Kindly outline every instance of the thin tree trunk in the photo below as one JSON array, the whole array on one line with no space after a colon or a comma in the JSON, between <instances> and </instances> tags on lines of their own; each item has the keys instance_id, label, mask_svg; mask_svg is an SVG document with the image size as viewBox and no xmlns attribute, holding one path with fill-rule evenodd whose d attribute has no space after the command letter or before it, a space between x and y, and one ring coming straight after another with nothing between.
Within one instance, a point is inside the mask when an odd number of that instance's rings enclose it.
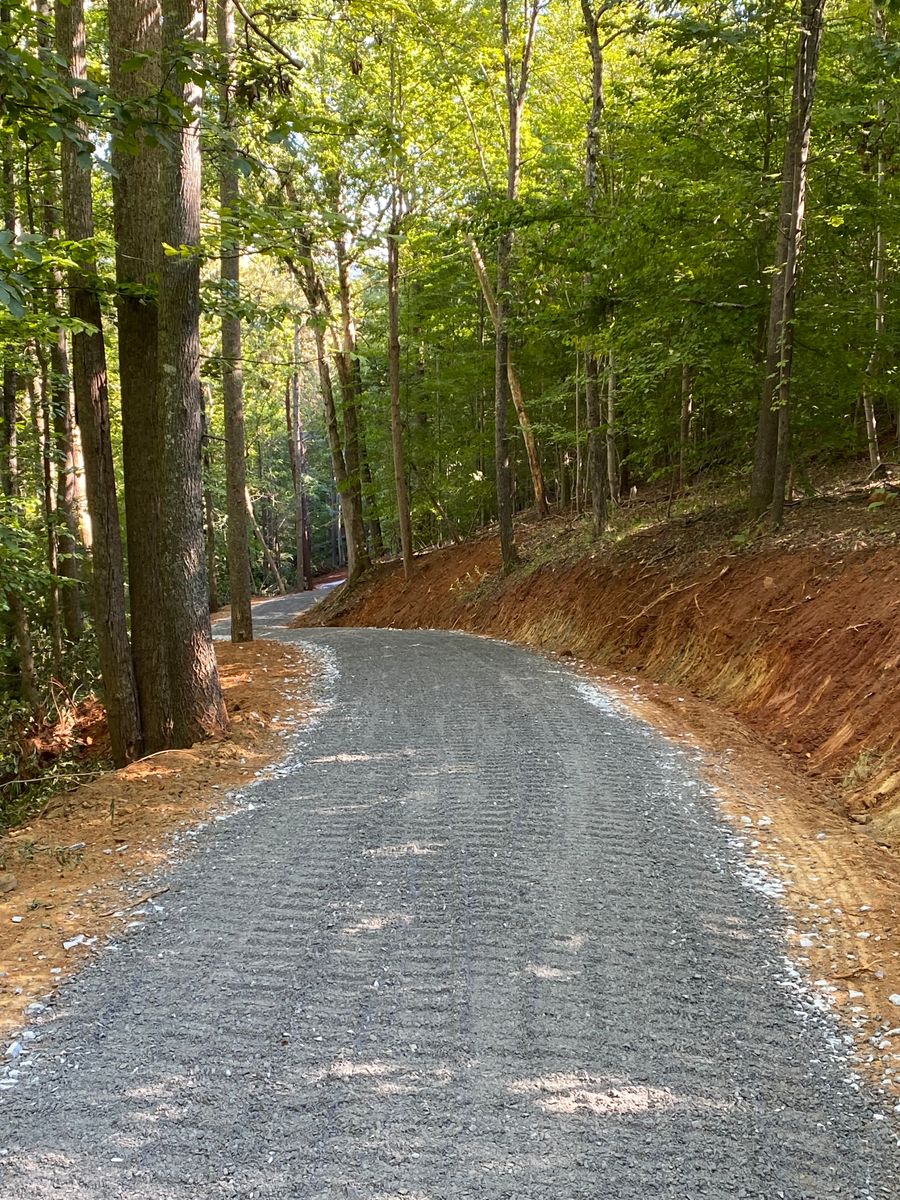
<instances>
[{"instance_id":1,"label":"thin tree trunk","mask_svg":"<svg viewBox=\"0 0 900 1200\"><path fill-rule=\"evenodd\" d=\"M523 436L531 477L536 509L541 518L548 514L546 486L535 436L526 408L520 380L507 344L507 375L509 391ZM469 235L470 254L481 288L483 297L496 333L498 325L498 309L497 300L483 258L473 236Z\"/></svg>"},{"instance_id":2,"label":"thin tree trunk","mask_svg":"<svg viewBox=\"0 0 900 1200\"><path fill-rule=\"evenodd\" d=\"M249 488L245 492L245 509L246 517L249 521L262 550L265 563L276 582L276 585L279 595L285 595L287 591L282 574L279 569L277 558L269 546L255 514Z\"/></svg>"},{"instance_id":3,"label":"thin tree trunk","mask_svg":"<svg viewBox=\"0 0 900 1200\"><path fill-rule=\"evenodd\" d=\"M883 202L885 170L882 142L884 131L885 101L880 95L877 104L877 117L876 134L878 141L876 168L876 204L878 213L875 233L873 257L874 309L874 339L872 351L867 366L863 397L870 465L873 469L879 465L881 458L878 440L875 402L878 391L881 368L881 351L885 327L885 285L886 273L885 240L881 206ZM873 4L873 18L876 40L883 45L885 38L885 14L877 2Z\"/></svg>"},{"instance_id":4,"label":"thin tree trunk","mask_svg":"<svg viewBox=\"0 0 900 1200\"><path fill-rule=\"evenodd\" d=\"M758 516L771 507L773 524L780 524L784 500L784 490L789 454L789 403L794 340L794 320L804 224L812 112L824 19L825 0L802 0L798 49L795 66L790 119L785 141L779 221L767 332L766 372L760 404L751 485L751 510Z\"/></svg>"},{"instance_id":5,"label":"thin tree trunk","mask_svg":"<svg viewBox=\"0 0 900 1200\"><path fill-rule=\"evenodd\" d=\"M82 583L82 562L76 470L75 423L72 409L66 331L60 324L50 345L49 369L45 350L38 345L37 353L43 375L48 375L44 404L49 405L55 445L56 477L54 481L56 514L63 518L56 528L57 568L62 584L60 588L60 605L67 639L75 643L81 638L84 628L81 597ZM42 184L42 231L47 239L61 236L57 176L55 168L47 171ZM62 314L64 280L62 271L54 268L51 272L52 285L48 293L49 311L56 316Z\"/></svg>"},{"instance_id":6,"label":"thin tree trunk","mask_svg":"<svg viewBox=\"0 0 900 1200\"><path fill-rule=\"evenodd\" d=\"M211 481L210 435L212 404L211 388L205 383L202 390L203 453L202 458L205 542L208 590L208 606L211 614L219 610L220 605L218 597L215 528L215 512Z\"/></svg>"},{"instance_id":7,"label":"thin tree trunk","mask_svg":"<svg viewBox=\"0 0 900 1200\"><path fill-rule=\"evenodd\" d=\"M338 271L338 289L340 312L340 336L336 362L342 402L344 433L344 455L348 484L365 526L365 510L362 489L358 384L359 379L356 355L356 330L352 304L348 256L345 235L341 234L335 242ZM340 205L339 191L336 204Z\"/></svg>"},{"instance_id":8,"label":"thin tree trunk","mask_svg":"<svg viewBox=\"0 0 900 1200\"><path fill-rule=\"evenodd\" d=\"M618 460L616 441L616 426L617 379L614 351L609 351L607 365L607 411L605 440L606 444L607 478L610 499L615 504L619 504L619 483Z\"/></svg>"},{"instance_id":9,"label":"thin tree trunk","mask_svg":"<svg viewBox=\"0 0 900 1200\"><path fill-rule=\"evenodd\" d=\"M603 416L600 395L600 366L595 352L590 348L585 351L585 403L588 432L587 474L591 495L592 529L594 536L598 537L605 531L608 519L603 460L608 454L600 444L605 440L602 429ZM591 86L591 110L587 121L585 148L585 179L589 215L594 215L599 194L599 174L600 132L605 106L603 49L599 33L599 15L593 11L592 0L580 0L592 65ZM589 274L585 281L589 288L593 283Z\"/></svg>"},{"instance_id":10,"label":"thin tree trunk","mask_svg":"<svg viewBox=\"0 0 900 1200\"><path fill-rule=\"evenodd\" d=\"M312 590L311 552L308 507L305 488L305 443L300 411L300 389L301 331L300 326L295 326L293 349L294 368L286 390L285 403L289 450L295 503L296 591Z\"/></svg>"},{"instance_id":11,"label":"thin tree trunk","mask_svg":"<svg viewBox=\"0 0 900 1200\"><path fill-rule=\"evenodd\" d=\"M137 140L136 147L121 144L121 135L114 129L111 149L117 291L117 323L132 650L146 753L154 752L172 745L172 703L165 646L170 634L160 592L164 563L160 474L163 459L162 426L158 380L158 305L157 280L162 258L160 232L160 148L139 129L128 134ZM153 102L161 87L159 0L108 0L111 89L116 100L139 108Z\"/></svg>"},{"instance_id":12,"label":"thin tree trunk","mask_svg":"<svg viewBox=\"0 0 900 1200\"><path fill-rule=\"evenodd\" d=\"M204 554L201 465L199 258L193 254L164 256L160 265L158 366L157 386L162 420L162 459L159 465L162 508L164 609L167 628L165 643L172 708L172 745L183 747L226 730L227 724L211 632ZM197 0L162 0L162 72L168 92L184 113L182 126L169 136L160 171L160 238L165 245L193 248L199 244L201 191L200 126L201 91L194 78L193 48L201 37L201 10Z\"/></svg>"},{"instance_id":13,"label":"thin tree trunk","mask_svg":"<svg viewBox=\"0 0 900 1200\"><path fill-rule=\"evenodd\" d=\"M595 537L599 537L606 529L608 517L607 510L605 464L606 455L601 396L601 374L598 359L593 353L585 352L585 396L586 424L588 433L587 456L587 479L590 491L592 530Z\"/></svg>"},{"instance_id":14,"label":"thin tree trunk","mask_svg":"<svg viewBox=\"0 0 900 1200\"><path fill-rule=\"evenodd\" d=\"M579 359L578 354L576 350L575 359L575 432L576 454L575 485L575 508L576 514L580 514L582 510L582 466L583 454L581 440L581 394L579 378Z\"/></svg>"},{"instance_id":15,"label":"thin tree trunk","mask_svg":"<svg viewBox=\"0 0 900 1200\"><path fill-rule=\"evenodd\" d=\"M353 580L363 573L369 566L360 496L358 490L353 488L342 444L326 345L324 326L327 316L327 301L324 287L315 267L311 242L304 238L299 249L303 263L302 268L292 267L303 288L310 311L324 416L336 487L342 514L347 546L348 579ZM296 201L288 187L289 199Z\"/></svg>"},{"instance_id":16,"label":"thin tree trunk","mask_svg":"<svg viewBox=\"0 0 900 1200\"><path fill-rule=\"evenodd\" d=\"M231 641L239 643L253 640L252 609L252 582L250 569L248 528L244 500L247 487L242 358L242 333L240 316L227 311L222 315L221 330L223 370L223 410L225 433L227 551L231 617ZM225 303L237 306L240 296L240 248L234 224L240 195L239 176L231 138L230 90L234 59L235 21L233 0L217 0L217 29L221 68L219 89L220 121L226 132L226 144L222 147L220 162L221 248L220 275Z\"/></svg>"},{"instance_id":17,"label":"thin tree trunk","mask_svg":"<svg viewBox=\"0 0 900 1200\"><path fill-rule=\"evenodd\" d=\"M387 241L388 345L388 362L391 422L392 453L401 550L405 578L409 579L412 571L413 553L411 522L402 426L401 397L400 301L399 294L399 245L400 221L398 189L395 184L393 196L393 215Z\"/></svg>"},{"instance_id":18,"label":"thin tree trunk","mask_svg":"<svg viewBox=\"0 0 900 1200\"><path fill-rule=\"evenodd\" d=\"M97 640L108 727L114 761L120 766L140 755L142 748L141 723L127 628L123 558L111 440L106 359L95 263L90 262L69 271L70 315L86 327L73 333L73 387L85 461L86 484L93 539L91 576L95 633ZM90 170L78 165L75 144L64 139L62 146L63 221L67 237L74 242L90 242L94 234ZM65 62L68 76L75 80L85 79L87 71L83 0L56 1L56 54Z\"/></svg>"},{"instance_id":19,"label":"thin tree trunk","mask_svg":"<svg viewBox=\"0 0 900 1200\"><path fill-rule=\"evenodd\" d=\"M55 670L59 672L63 650L63 629L59 575L58 522L53 456L54 444L51 418L52 392L46 355L40 354L38 358L40 369L40 389L34 392L35 428L40 442L42 511L44 516L47 563L50 580L48 594L48 613L52 652Z\"/></svg>"},{"instance_id":20,"label":"thin tree trunk","mask_svg":"<svg viewBox=\"0 0 900 1200\"><path fill-rule=\"evenodd\" d=\"M509 357L510 275L514 238L513 229L507 228L502 231L498 240L497 263L497 289L495 352L495 448L498 513L502 564L506 571L517 562L513 523L514 507L508 424L508 411L511 392L509 377ZM509 7L509 0L500 0L500 26L508 126L506 139L507 161L506 200L511 204L518 198L521 163L521 128L530 75L537 24L541 7L540 0L526 0L525 14L526 31L517 65L513 63Z\"/></svg>"},{"instance_id":21,"label":"thin tree trunk","mask_svg":"<svg viewBox=\"0 0 900 1200\"><path fill-rule=\"evenodd\" d=\"M681 375L680 404L678 477L679 481L679 492L683 491L686 484L686 465L691 429L693 401L692 384L692 374L690 366L686 363L682 365Z\"/></svg>"},{"instance_id":22,"label":"thin tree trunk","mask_svg":"<svg viewBox=\"0 0 900 1200\"><path fill-rule=\"evenodd\" d=\"M79 504L77 486L75 432L70 391L68 358L65 332L60 328L50 350L52 421L56 452L56 507L62 519L57 531L59 574L64 581L61 590L61 606L66 636L72 642L78 642L84 631L81 594L83 572L79 519Z\"/></svg>"}]
</instances>

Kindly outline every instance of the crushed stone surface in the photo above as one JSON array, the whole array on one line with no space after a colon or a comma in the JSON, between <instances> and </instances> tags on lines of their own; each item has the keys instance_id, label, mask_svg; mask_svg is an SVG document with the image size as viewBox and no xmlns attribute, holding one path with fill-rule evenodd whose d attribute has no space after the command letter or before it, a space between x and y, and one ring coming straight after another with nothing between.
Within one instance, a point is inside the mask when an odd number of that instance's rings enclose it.
<instances>
[{"instance_id":1,"label":"crushed stone surface","mask_svg":"<svg viewBox=\"0 0 900 1200\"><path fill-rule=\"evenodd\" d=\"M785 920L766 885L747 867L691 761L595 690L586 693L568 670L511 645L452 633L344 629L289 631L300 596L256 608L259 633L299 641L323 662L322 711L292 746L289 763L252 788L252 803L198 831L193 852L165 875L168 892L74 979L17 1040L0 1092L0 1200L400 1200L833 1200L900 1197L897 1127L888 1106L855 1075L839 1028L785 960Z\"/></svg>"}]
</instances>

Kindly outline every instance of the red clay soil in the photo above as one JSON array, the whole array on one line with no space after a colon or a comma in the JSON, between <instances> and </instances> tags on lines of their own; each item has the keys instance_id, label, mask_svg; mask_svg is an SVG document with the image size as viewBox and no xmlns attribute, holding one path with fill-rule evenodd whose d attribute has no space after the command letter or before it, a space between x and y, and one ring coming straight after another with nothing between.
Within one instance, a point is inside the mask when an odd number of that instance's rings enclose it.
<instances>
[{"instance_id":1,"label":"red clay soil","mask_svg":"<svg viewBox=\"0 0 900 1200\"><path fill-rule=\"evenodd\" d=\"M525 564L504 578L498 573L499 549L494 537L420 556L408 583L394 564L383 565L348 597L344 588L306 619L315 623L465 629L572 656L604 670L633 672L692 692L736 716L819 779L838 786L848 814L871 825L885 841L900 840L900 594L899 505L868 509L865 496L796 507L783 534L744 546L735 515L721 512L660 525L586 554L583 531L559 521L524 529Z\"/></svg>"}]
</instances>

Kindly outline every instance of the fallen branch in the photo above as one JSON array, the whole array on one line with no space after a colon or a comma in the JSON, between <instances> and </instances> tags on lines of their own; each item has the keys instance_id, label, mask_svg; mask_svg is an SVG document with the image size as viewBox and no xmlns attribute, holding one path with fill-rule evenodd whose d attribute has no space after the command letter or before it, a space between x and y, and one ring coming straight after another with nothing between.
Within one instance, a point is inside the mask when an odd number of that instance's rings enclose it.
<instances>
[{"instance_id":1,"label":"fallen branch","mask_svg":"<svg viewBox=\"0 0 900 1200\"><path fill-rule=\"evenodd\" d=\"M121 906L99 913L98 917L107 917L125 913L157 897L166 893L171 889L167 886L147 894L128 905Z\"/></svg>"}]
</instances>

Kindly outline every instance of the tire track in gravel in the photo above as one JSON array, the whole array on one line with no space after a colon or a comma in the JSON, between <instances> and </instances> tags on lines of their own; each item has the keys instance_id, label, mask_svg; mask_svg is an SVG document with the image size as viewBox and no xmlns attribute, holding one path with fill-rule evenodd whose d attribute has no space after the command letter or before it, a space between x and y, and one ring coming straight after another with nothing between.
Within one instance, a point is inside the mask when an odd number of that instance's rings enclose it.
<instances>
[{"instance_id":1,"label":"tire track in gravel","mask_svg":"<svg viewBox=\"0 0 900 1200\"><path fill-rule=\"evenodd\" d=\"M192 856L171 870L165 909L66 986L18 1086L1 1094L0 1200L195 1200L230 1196L271 1200L619 1200L719 1198L818 1200L900 1197L896 1127L874 1094L854 1078L833 1026L808 1003L785 971L781 916L768 900L743 885L730 838L689 759L611 705L591 706L566 670L513 646L457 634L354 629L289 631L296 596L254 610L261 633L295 639L337 663L329 705L292 750L292 769L252 789L256 808L201 830Z\"/></svg>"}]
</instances>

